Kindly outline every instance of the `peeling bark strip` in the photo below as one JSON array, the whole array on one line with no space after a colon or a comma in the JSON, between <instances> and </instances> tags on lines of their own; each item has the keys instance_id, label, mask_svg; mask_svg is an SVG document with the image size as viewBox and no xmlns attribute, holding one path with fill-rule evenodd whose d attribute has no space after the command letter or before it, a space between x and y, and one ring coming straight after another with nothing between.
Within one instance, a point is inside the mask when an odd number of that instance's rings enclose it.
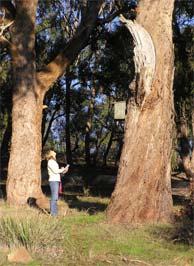
<instances>
[{"instance_id":1,"label":"peeling bark strip","mask_svg":"<svg viewBox=\"0 0 194 266\"><path fill-rule=\"evenodd\" d=\"M137 96L140 101L137 102L143 104L149 94L150 94L152 86L155 71L156 65L156 61L155 48L151 37L149 33L139 24L136 21L128 20L122 15L120 15L120 19L122 23L123 22L130 32L133 38L135 47L134 48L134 56L135 72L136 76L135 78L138 89Z\"/></svg>"}]
</instances>

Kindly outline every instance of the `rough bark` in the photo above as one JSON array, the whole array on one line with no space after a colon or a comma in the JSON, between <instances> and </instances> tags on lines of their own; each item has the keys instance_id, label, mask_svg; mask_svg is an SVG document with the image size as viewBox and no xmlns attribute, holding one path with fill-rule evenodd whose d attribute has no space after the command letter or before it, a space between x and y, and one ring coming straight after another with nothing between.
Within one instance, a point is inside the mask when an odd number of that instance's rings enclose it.
<instances>
[{"instance_id":1,"label":"rough bark","mask_svg":"<svg viewBox=\"0 0 194 266\"><path fill-rule=\"evenodd\" d=\"M149 0L140 0L138 7L136 22L130 22L127 26L131 32L136 46L134 53L136 76L131 88L134 96L129 103L127 109L127 116L125 126L125 133L123 149L120 161L116 186L107 209L107 218L110 222L117 223L148 223L169 221L172 216L171 173L170 163L172 140L173 112L173 97L172 88L174 71L173 66L172 23L172 14L174 1L168 0L155 1ZM153 40L153 45L149 42Z\"/></svg>"},{"instance_id":2,"label":"rough bark","mask_svg":"<svg viewBox=\"0 0 194 266\"><path fill-rule=\"evenodd\" d=\"M12 134L10 160L9 159L7 186L7 199L9 203L16 204L22 204L26 203L29 197L33 197L38 198L42 195L40 182L41 182L40 173L41 139L42 102L42 97L36 89L36 79L35 56L34 48L35 38L35 31L34 29L37 1L24 0L26 1L16 1L16 5L17 13L14 26L12 29L12 45L11 49L12 55L13 74L14 84L13 98L12 121Z\"/></svg>"}]
</instances>

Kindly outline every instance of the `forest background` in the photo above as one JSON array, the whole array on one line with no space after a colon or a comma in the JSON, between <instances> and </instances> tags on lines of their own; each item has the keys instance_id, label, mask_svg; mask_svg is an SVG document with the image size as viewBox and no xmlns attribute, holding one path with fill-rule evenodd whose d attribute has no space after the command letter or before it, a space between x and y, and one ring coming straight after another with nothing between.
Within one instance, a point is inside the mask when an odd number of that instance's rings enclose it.
<instances>
[{"instance_id":1,"label":"forest background","mask_svg":"<svg viewBox=\"0 0 194 266\"><path fill-rule=\"evenodd\" d=\"M135 72L135 68L133 60L133 40L128 30L119 21L117 15L123 13L132 21L136 16L136 1L115 1L102 5L101 16L97 26L90 36L76 59L66 68L66 73L54 82L45 95L43 105L43 112L41 124L42 132L42 149L54 148L58 153L65 154L66 161L72 165L79 164L84 164L88 166L118 166L122 148L124 131L124 120L114 121L113 109L115 102L124 101L128 103L133 96L133 91L129 86L133 80ZM175 56L175 72L173 90L175 111L174 109L175 125L172 133L173 143L172 170L177 170L180 166L184 170L188 179L193 177L193 154L192 150L193 134L193 62L192 58L193 50L193 5L191 1L175 1L173 17L173 37ZM36 71L40 72L57 55L58 51L72 39L77 29L81 11L84 17L85 0L81 4L76 1L65 2L55 1L51 3L47 1L40 1L37 8L35 34ZM11 1L1 1L2 7L6 7L7 13L1 12L2 27L1 66L1 126L0 130L1 146L1 176L6 178L6 171L9 159L10 143L12 132L12 124L18 122L12 116L12 98L14 83L11 70L11 55L8 48L10 40L11 24L8 28L3 23L13 21L15 14L11 7ZM33 106L31 106L31 114L33 111ZM16 153L21 152L17 149Z\"/></svg>"},{"instance_id":2,"label":"forest background","mask_svg":"<svg viewBox=\"0 0 194 266\"><path fill-rule=\"evenodd\" d=\"M99 174L105 174L99 195L103 192L112 193L118 172L118 182L111 201L101 198L97 204L90 203L84 204L84 197L78 198L75 202L64 197L71 208L86 209L88 214L97 214L90 217L83 214L70 215L66 220L61 219L53 221L46 217L37 216L30 210L29 221L7 217L16 211L5 205L5 212L0 207L0 212L5 218L0 221L0 242L8 246L22 244L43 261L41 265L48 265L54 261L68 261L68 265L74 265L79 261L81 265L119 265L149 264L151 258L152 265L191 265L193 258L188 248L174 246L169 239L172 227L135 228L113 227L104 223L104 218L98 211L104 211L108 204L106 219L110 222L128 224L162 222L169 219L172 213L171 194L169 179L174 173L184 172L183 177L193 193L194 162L193 141L194 128L193 43L194 34L193 1L174 1L163 0L156 2L146 0L134 1L34 1L0 1L1 42L0 53L1 58L0 101L1 180L7 180L7 201L13 205L23 206L31 195L39 199L40 194L40 152L44 160L44 151L51 148L57 150L59 162L70 163L74 182L84 182L82 189L84 196L89 195L91 182L96 193L95 178ZM155 42L157 70L153 88L147 100L147 91L141 91L146 85L141 83L142 72L137 73L134 58L134 35L130 33L121 14L129 20L136 21L147 29ZM190 213L186 215L192 222L185 227L185 220L182 228L172 236L174 242L183 241L193 245L193 214L192 210L193 198L190 196L187 207L191 206ZM117 120L114 116L114 103L123 101L127 104L126 120ZM42 259L42 245L35 236L46 236L40 240L48 239L43 248L45 257ZM153 249L151 242L157 243L160 248L156 255L148 251ZM105 184L114 176L115 180L107 188ZM172 251L177 248L173 255L166 252L165 245ZM59 239L59 245L52 247L53 239ZM102 246L101 237L107 245L103 250L98 247ZM15 229L14 233L4 235L10 228ZM182 258L174 258L180 251ZM3 265L6 252L3 248ZM134 120L131 106L135 108ZM69 249L65 246L67 242L71 244ZM67 234L73 241L68 242ZM146 246L141 245L146 239ZM58 229L56 234L52 228ZM81 229L76 231L74 227Z\"/></svg>"}]
</instances>

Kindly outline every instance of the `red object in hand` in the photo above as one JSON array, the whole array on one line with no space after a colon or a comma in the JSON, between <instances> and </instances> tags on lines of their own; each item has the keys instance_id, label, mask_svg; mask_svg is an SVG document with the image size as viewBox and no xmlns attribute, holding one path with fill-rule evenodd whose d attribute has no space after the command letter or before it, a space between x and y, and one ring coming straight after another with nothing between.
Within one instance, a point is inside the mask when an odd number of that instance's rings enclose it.
<instances>
[{"instance_id":1,"label":"red object in hand","mask_svg":"<svg viewBox=\"0 0 194 266\"><path fill-rule=\"evenodd\" d=\"M59 194L62 194L62 182L60 182L59 185Z\"/></svg>"}]
</instances>

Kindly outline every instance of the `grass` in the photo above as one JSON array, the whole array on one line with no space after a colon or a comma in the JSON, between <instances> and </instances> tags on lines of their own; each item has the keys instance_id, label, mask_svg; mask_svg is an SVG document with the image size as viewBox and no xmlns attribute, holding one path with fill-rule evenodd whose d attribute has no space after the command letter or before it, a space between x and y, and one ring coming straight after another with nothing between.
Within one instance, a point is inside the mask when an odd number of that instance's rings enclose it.
<instances>
[{"instance_id":1,"label":"grass","mask_svg":"<svg viewBox=\"0 0 194 266\"><path fill-rule=\"evenodd\" d=\"M32 209L27 208L22 210L22 212L15 211L5 204L0 204L0 215L3 208L4 215L0 216L0 266L21 266L21 264L11 264L7 261L6 257L12 249L21 245L25 245L33 257L33 261L22 265L31 266L49 266L53 265L57 266L61 265L70 266L104 266L108 265L117 266L157 266L194 266L194 248L181 244L174 243L171 239L175 229L174 225L169 224L153 226L117 226L106 223L105 216L103 211L94 213L91 216L88 211L74 211L66 217L52 217L39 213ZM91 206L96 203L107 205L108 199L91 198L80 198L79 203L88 204Z\"/></svg>"}]
</instances>

